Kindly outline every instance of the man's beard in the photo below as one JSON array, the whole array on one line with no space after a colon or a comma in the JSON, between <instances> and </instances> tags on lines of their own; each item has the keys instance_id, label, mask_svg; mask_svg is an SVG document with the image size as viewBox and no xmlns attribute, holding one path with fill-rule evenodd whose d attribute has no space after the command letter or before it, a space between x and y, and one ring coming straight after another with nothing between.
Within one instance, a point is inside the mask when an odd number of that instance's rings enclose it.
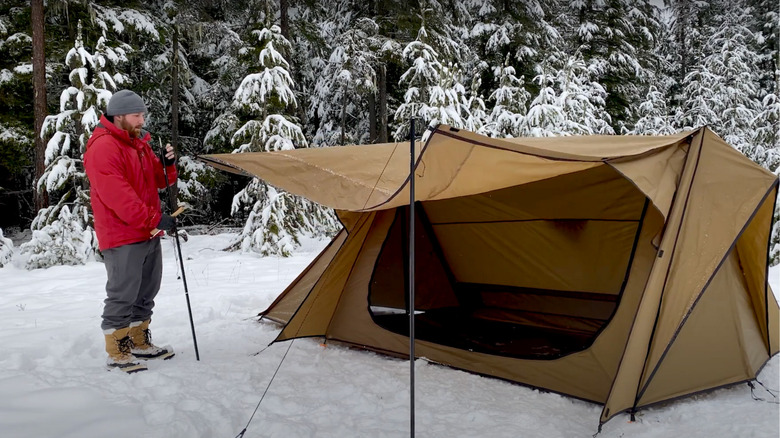
<instances>
[{"instance_id":1,"label":"man's beard","mask_svg":"<svg viewBox=\"0 0 780 438\"><path fill-rule=\"evenodd\" d=\"M129 136L132 138L140 138L141 136L141 127L138 127L134 126L122 119L121 121L120 119L120 128L128 132Z\"/></svg>"}]
</instances>

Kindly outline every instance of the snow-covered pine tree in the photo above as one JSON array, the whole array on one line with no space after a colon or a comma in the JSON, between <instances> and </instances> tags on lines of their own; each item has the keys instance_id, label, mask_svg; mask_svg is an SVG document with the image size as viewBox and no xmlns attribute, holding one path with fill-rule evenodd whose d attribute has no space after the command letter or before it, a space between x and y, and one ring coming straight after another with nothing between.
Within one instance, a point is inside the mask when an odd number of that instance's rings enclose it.
<instances>
[{"instance_id":1,"label":"snow-covered pine tree","mask_svg":"<svg viewBox=\"0 0 780 438\"><path fill-rule=\"evenodd\" d=\"M465 0L468 9L472 11L473 23L468 33L468 41L481 61L489 66L488 74L483 75L484 83L490 95L507 86L505 67L509 66L512 70L511 75L518 78L524 88L534 86L525 82L526 78L534 78L536 70L547 54L561 49L566 45L559 32L549 21L549 2L541 2L534 0L518 2L509 2L502 0ZM506 109L506 104L501 104Z\"/></svg>"},{"instance_id":2,"label":"snow-covered pine tree","mask_svg":"<svg viewBox=\"0 0 780 438\"><path fill-rule=\"evenodd\" d=\"M461 128L473 127L476 131L486 122L472 114L472 108L480 108L484 117L484 103L473 99L477 95L471 95L463 83L473 84L473 80L466 77L460 63L470 57L468 50L463 44L452 37L451 33L454 25L447 17L441 4L435 0L420 1L420 11L418 15L421 24L415 40L406 45L402 55L409 68L400 76L399 85L404 92L403 101L395 112L395 130L393 136L397 142L409 137L409 118L419 118L424 125L442 123ZM468 62L475 68L479 66L472 60Z\"/></svg>"},{"instance_id":3,"label":"snow-covered pine tree","mask_svg":"<svg viewBox=\"0 0 780 438\"><path fill-rule=\"evenodd\" d=\"M711 16L709 3L698 0L664 0L669 19L668 27L670 31L670 37L666 45L670 48L667 60L670 64L670 70L673 81L670 88L670 105L675 108L682 108L687 98L683 88L685 80L693 67L700 64L703 57L702 48L710 27L709 20Z\"/></svg>"},{"instance_id":4,"label":"snow-covered pine tree","mask_svg":"<svg viewBox=\"0 0 780 438\"><path fill-rule=\"evenodd\" d=\"M10 263L12 259L13 255L13 242L9 239L5 237L1 228L0 229L0 268L1 268Z\"/></svg>"},{"instance_id":5,"label":"snow-covered pine tree","mask_svg":"<svg viewBox=\"0 0 780 438\"><path fill-rule=\"evenodd\" d=\"M438 53L426 42L427 34L424 26L419 29L417 39L404 47L403 58L411 60L411 66L400 78L399 85L406 84L403 103L396 109L395 117L397 128L393 135L397 142L408 139L410 130L409 119L414 118L422 118L425 125L429 124L437 111L429 106L433 87L437 87L441 80L441 73L444 68L440 62Z\"/></svg>"},{"instance_id":6,"label":"snow-covered pine tree","mask_svg":"<svg viewBox=\"0 0 780 438\"><path fill-rule=\"evenodd\" d=\"M252 31L257 41L254 46L245 49L245 54L256 59L258 72L247 75L236 91L233 100L234 115L244 124L230 137L235 153L288 150L308 145L294 114L297 103L293 90L294 84L289 73L290 67L284 56L291 48L289 43L281 34L281 29L275 25ZM230 248L257 252L263 255L289 256L299 243L299 236L305 232L323 233L335 229L335 218L304 199L276 189L257 179L253 180L233 198L232 214L246 210L249 214L246 224Z\"/></svg>"},{"instance_id":7,"label":"snow-covered pine tree","mask_svg":"<svg viewBox=\"0 0 780 438\"><path fill-rule=\"evenodd\" d=\"M610 117L612 126L616 132L624 132L631 129L635 117L632 111L645 97L647 88L652 82L654 77L653 70L657 63L652 49L657 43L660 25L656 18L656 8L647 0L569 0L571 19L575 33L570 40L577 42L574 49L581 53L584 61L592 73L591 81L602 85L605 91L605 108Z\"/></svg>"},{"instance_id":8,"label":"snow-covered pine tree","mask_svg":"<svg viewBox=\"0 0 780 438\"><path fill-rule=\"evenodd\" d=\"M33 108L31 100L32 66L31 61L32 39L25 31L24 27L29 28L29 14L23 21L18 18L24 13L21 8L12 8L7 14L8 7L0 7L0 171L7 172L0 180L8 188L29 186L25 180L13 185L11 179L21 179L30 163L29 152L34 147Z\"/></svg>"},{"instance_id":9,"label":"snow-covered pine tree","mask_svg":"<svg viewBox=\"0 0 780 438\"><path fill-rule=\"evenodd\" d=\"M456 64L442 65L437 52L427 42L427 33L424 26L418 31L418 38L407 45L403 52L404 58L410 60L411 66L400 78L399 85L406 86L404 101L398 108L395 114L397 128L394 133L395 141L402 141L409 136L409 121L412 117L421 119L424 125L439 123L447 124L454 127L478 130L485 122L474 118L471 112L472 102L463 84L463 72ZM484 101L480 104L484 112Z\"/></svg>"},{"instance_id":10,"label":"snow-covered pine tree","mask_svg":"<svg viewBox=\"0 0 780 438\"><path fill-rule=\"evenodd\" d=\"M520 135L537 137L563 135L614 134L610 124L611 120L605 109L606 92L600 84L591 80L591 72L587 67L584 60L579 55L566 58L562 69L556 70L548 65L543 65L540 72L534 79L541 90L531 103L524 124L520 126Z\"/></svg>"},{"instance_id":11,"label":"snow-covered pine tree","mask_svg":"<svg viewBox=\"0 0 780 438\"><path fill-rule=\"evenodd\" d=\"M495 137L516 137L520 135L519 127L524 124L524 119L527 113L527 106L530 99L530 93L524 88L523 77L517 78L515 70L510 64L510 55L507 55L506 61L503 67L494 67L494 75L498 80L498 86L489 97L489 101L495 101L486 123L485 130L486 134Z\"/></svg>"},{"instance_id":12,"label":"snow-covered pine tree","mask_svg":"<svg viewBox=\"0 0 780 438\"><path fill-rule=\"evenodd\" d=\"M468 91L462 98L463 103L466 110L466 115L465 124L468 129L484 135L489 133L487 126L489 117L486 106L485 99L481 93L482 87L481 75L475 73L472 77L470 87ZM467 78L462 69L459 69L460 77ZM479 64L482 68L487 69L487 64L483 62Z\"/></svg>"},{"instance_id":13,"label":"snow-covered pine tree","mask_svg":"<svg viewBox=\"0 0 780 438\"><path fill-rule=\"evenodd\" d=\"M31 241L20 246L21 253L30 254L26 264L28 269L43 268L60 264L82 264L98 254L97 240L92 226L93 222L87 178L83 168L82 158L88 140L93 130L98 125L100 115L117 86L126 82L127 78L116 67L127 61L126 53L130 50L129 46L122 44L116 47L109 46L104 36L99 38L92 54L85 48L79 23L79 31L74 45L66 56L65 63L71 70L69 77L71 85L62 92L60 98L60 114L46 116L40 135L48 139L45 161L46 171L36 184L36 190L46 190L53 205L39 211L31 226L33 233Z\"/></svg>"},{"instance_id":14,"label":"snow-covered pine tree","mask_svg":"<svg viewBox=\"0 0 780 438\"><path fill-rule=\"evenodd\" d=\"M533 79L534 83L538 86L539 90L538 94L534 97L530 104L526 117L520 120L521 124L517 128L519 136L544 137L560 135L565 135L565 116L563 110L559 104L558 97L556 90L556 78L554 70L544 65L539 68L540 72Z\"/></svg>"},{"instance_id":15,"label":"snow-covered pine tree","mask_svg":"<svg viewBox=\"0 0 780 438\"><path fill-rule=\"evenodd\" d=\"M754 124L754 135L751 142L758 148L763 149L764 153L760 163L776 174L780 173L780 119L780 52L780 11L775 0L747 0L753 12L749 26L757 36L756 41L756 52L758 56L759 78L759 96L761 100L761 106ZM777 202L774 214L774 224L770 241L770 261L773 266L780 264L780 202Z\"/></svg>"},{"instance_id":16,"label":"snow-covered pine tree","mask_svg":"<svg viewBox=\"0 0 780 438\"><path fill-rule=\"evenodd\" d=\"M636 111L636 115L640 118L635 122L633 130L629 134L646 135L669 135L679 132L674 122L679 116L667 104L667 95L654 86L650 86L646 100L639 105Z\"/></svg>"},{"instance_id":17,"label":"snow-covered pine tree","mask_svg":"<svg viewBox=\"0 0 780 438\"><path fill-rule=\"evenodd\" d=\"M780 13L775 2L763 0L747 0L750 10L748 26L756 37L750 41L754 52L757 56L758 97L761 102L757 110L758 114L753 123L753 135L750 141L755 149L756 161L771 171L777 172L780 165Z\"/></svg>"},{"instance_id":18,"label":"snow-covered pine tree","mask_svg":"<svg viewBox=\"0 0 780 438\"><path fill-rule=\"evenodd\" d=\"M662 16L662 25L658 37L659 44L655 44L654 51L658 65L654 70L654 77L641 103L636 107L635 114L637 118L632 129L627 134L642 135L667 135L681 131L678 123L681 118L681 108L673 103L678 101L673 98L673 93L679 92L679 87L675 80L675 75L680 66L676 58L679 54L674 36L671 31L672 27L671 16L667 13Z\"/></svg>"},{"instance_id":19,"label":"snow-covered pine tree","mask_svg":"<svg viewBox=\"0 0 780 438\"><path fill-rule=\"evenodd\" d=\"M381 55L383 40L378 36L379 27L371 18L358 18L352 27L338 36L333 43L333 47L327 60L322 64L324 68L316 79L308 111L310 118L319 122L313 141L316 145L359 144L370 142L369 116L371 113L367 96L377 94L377 78L376 69Z\"/></svg>"},{"instance_id":20,"label":"snow-covered pine tree","mask_svg":"<svg viewBox=\"0 0 780 438\"><path fill-rule=\"evenodd\" d=\"M699 65L694 67L684 80L684 94L688 96L682 121L685 127L692 128L708 125L730 144L760 164L765 150L758 145L750 143L754 133L754 125L761 103L758 97L759 91L758 56L749 48L756 35L744 25L749 20L750 8L742 9L741 5L734 4L726 10L721 23L716 27L703 46L703 50L706 56Z\"/></svg>"}]
</instances>

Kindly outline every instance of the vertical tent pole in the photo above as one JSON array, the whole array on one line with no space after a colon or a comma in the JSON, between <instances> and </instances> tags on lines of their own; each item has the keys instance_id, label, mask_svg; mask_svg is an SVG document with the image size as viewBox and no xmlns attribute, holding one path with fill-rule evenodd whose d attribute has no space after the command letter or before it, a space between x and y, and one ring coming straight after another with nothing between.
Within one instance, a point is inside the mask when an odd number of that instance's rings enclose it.
<instances>
[{"instance_id":1,"label":"vertical tent pole","mask_svg":"<svg viewBox=\"0 0 780 438\"><path fill-rule=\"evenodd\" d=\"M414 118L410 119L410 185L409 218L410 222L409 227L409 338L410 384L410 436L414 438L415 434L415 371L414 367L415 357L415 177L414 173L415 161L415 139Z\"/></svg>"}]
</instances>

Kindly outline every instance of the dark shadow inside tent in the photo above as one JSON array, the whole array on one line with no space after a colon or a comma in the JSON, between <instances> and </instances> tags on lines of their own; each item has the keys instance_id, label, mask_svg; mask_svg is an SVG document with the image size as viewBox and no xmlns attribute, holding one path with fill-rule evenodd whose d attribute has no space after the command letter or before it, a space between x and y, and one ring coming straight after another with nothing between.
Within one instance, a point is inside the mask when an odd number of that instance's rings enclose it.
<instances>
[{"instance_id":1,"label":"dark shadow inside tent","mask_svg":"<svg viewBox=\"0 0 780 438\"><path fill-rule=\"evenodd\" d=\"M415 335L417 339L465 350L518 358L553 359L588 348L615 313L626 284L649 203L645 196L609 166L603 165L587 170L510 188L459 198L418 203L415 208ZM385 329L408 337L409 206L399 208L377 259L369 289L369 307L374 322Z\"/></svg>"}]
</instances>

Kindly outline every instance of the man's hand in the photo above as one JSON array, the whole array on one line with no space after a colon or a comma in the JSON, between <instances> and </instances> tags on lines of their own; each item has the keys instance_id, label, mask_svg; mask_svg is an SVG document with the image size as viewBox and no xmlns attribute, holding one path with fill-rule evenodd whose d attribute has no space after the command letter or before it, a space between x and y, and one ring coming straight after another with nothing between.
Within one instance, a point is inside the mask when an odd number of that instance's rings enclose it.
<instances>
[{"instance_id":1,"label":"man's hand","mask_svg":"<svg viewBox=\"0 0 780 438\"><path fill-rule=\"evenodd\" d=\"M175 227L177 221L175 217L163 213L159 222L155 228L159 230L170 231Z\"/></svg>"},{"instance_id":2,"label":"man's hand","mask_svg":"<svg viewBox=\"0 0 780 438\"><path fill-rule=\"evenodd\" d=\"M165 167L175 164L175 153L173 148L170 144L166 144L166 153L163 158L163 163Z\"/></svg>"}]
</instances>

